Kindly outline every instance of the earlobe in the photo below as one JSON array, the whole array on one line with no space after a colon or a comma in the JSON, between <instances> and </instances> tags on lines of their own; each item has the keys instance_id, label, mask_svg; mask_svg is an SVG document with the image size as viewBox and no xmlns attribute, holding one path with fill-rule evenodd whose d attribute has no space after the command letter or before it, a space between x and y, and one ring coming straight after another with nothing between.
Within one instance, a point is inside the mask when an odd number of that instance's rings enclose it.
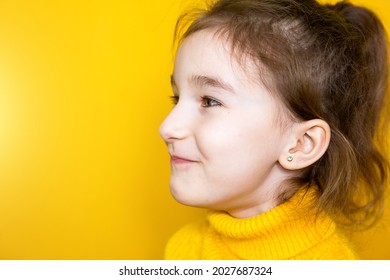
<instances>
[{"instance_id":1,"label":"earlobe","mask_svg":"<svg viewBox=\"0 0 390 280\"><path fill-rule=\"evenodd\" d=\"M311 165L321 158L328 148L330 140L330 127L325 121L318 119L314 119L304 122L296 123L291 131L289 144L288 142L285 148L279 159L279 162L283 168L290 170L297 170L305 168Z\"/></svg>"}]
</instances>

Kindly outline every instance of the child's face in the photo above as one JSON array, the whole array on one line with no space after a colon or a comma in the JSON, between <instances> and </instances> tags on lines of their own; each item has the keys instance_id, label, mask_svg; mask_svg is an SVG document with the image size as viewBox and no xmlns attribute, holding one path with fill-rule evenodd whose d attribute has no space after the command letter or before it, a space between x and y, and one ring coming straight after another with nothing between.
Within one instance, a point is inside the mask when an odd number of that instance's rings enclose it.
<instances>
[{"instance_id":1,"label":"child's face","mask_svg":"<svg viewBox=\"0 0 390 280\"><path fill-rule=\"evenodd\" d=\"M177 53L172 81L173 94L179 98L178 102L161 125L160 134L167 144L171 159L171 178L170 183L171 191L176 200L183 204L227 211L235 217L248 217L265 211L275 206L275 192L287 175L278 163L278 159L285 145L285 133L280 124L280 109L282 105L254 78L247 75L253 71L244 71L230 54L226 42L213 36L212 31L201 31L192 35L183 42ZM249 60L245 67L250 70L251 64Z\"/></svg>"}]
</instances>

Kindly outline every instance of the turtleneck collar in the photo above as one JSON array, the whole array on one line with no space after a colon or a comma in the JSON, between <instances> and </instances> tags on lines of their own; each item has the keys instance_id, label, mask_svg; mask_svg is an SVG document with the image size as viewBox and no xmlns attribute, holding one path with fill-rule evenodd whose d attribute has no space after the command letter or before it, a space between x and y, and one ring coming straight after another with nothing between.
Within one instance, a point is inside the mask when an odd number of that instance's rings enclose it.
<instances>
[{"instance_id":1,"label":"turtleneck collar","mask_svg":"<svg viewBox=\"0 0 390 280\"><path fill-rule=\"evenodd\" d=\"M210 225L210 229L216 233L218 241L214 245L209 243L209 246L216 247L211 251L218 259L218 246L228 246L233 256L245 259L287 259L304 251L327 238L335 231L335 223L327 216L316 211L313 202L315 199L315 190L299 191L296 195L286 202L268 211L253 217L242 219L238 219L231 216L225 212L211 212L208 216L208 220Z\"/></svg>"}]
</instances>

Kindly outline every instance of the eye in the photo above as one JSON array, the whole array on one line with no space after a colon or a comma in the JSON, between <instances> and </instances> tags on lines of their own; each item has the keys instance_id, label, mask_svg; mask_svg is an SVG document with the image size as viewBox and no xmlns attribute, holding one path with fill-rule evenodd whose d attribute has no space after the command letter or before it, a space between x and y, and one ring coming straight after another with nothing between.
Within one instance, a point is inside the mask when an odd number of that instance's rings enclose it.
<instances>
[{"instance_id":1,"label":"eye","mask_svg":"<svg viewBox=\"0 0 390 280\"><path fill-rule=\"evenodd\" d=\"M179 101L179 96L173 95L175 96L171 96L169 97L173 105L177 105L177 104Z\"/></svg>"},{"instance_id":2,"label":"eye","mask_svg":"<svg viewBox=\"0 0 390 280\"><path fill-rule=\"evenodd\" d=\"M201 106L204 107L211 107L222 106L222 103L213 98L206 96L202 96L201 99Z\"/></svg>"}]
</instances>

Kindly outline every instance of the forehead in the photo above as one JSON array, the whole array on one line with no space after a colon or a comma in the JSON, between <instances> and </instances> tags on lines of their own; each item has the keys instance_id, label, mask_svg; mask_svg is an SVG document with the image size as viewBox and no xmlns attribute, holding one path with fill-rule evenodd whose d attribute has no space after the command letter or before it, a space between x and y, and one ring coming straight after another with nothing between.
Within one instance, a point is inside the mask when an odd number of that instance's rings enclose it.
<instances>
[{"instance_id":1,"label":"forehead","mask_svg":"<svg viewBox=\"0 0 390 280\"><path fill-rule=\"evenodd\" d=\"M175 80L179 80L184 75L188 76L198 75L215 76L219 76L230 83L234 84L245 83L258 83L258 72L254 62L248 57L239 57L232 50L230 42L212 30L202 30L191 35L183 41L178 50L176 56L174 74Z\"/></svg>"}]
</instances>

